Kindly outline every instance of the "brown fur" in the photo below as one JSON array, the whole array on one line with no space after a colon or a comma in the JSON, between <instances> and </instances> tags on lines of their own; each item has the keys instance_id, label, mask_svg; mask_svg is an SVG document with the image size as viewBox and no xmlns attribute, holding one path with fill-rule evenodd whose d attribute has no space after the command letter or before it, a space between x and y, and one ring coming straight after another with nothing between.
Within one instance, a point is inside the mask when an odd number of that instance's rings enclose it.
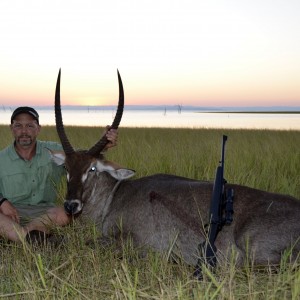
<instances>
[{"instance_id":1,"label":"brown fur","mask_svg":"<svg viewBox=\"0 0 300 300\"><path fill-rule=\"evenodd\" d=\"M204 224L208 223L208 214L213 187L213 183L164 174L158 174L134 180L123 180L114 193L110 203L109 199L117 181L105 171L90 173L84 185L74 181L68 183L68 192L66 196L66 202L71 201L76 196L83 204L82 216L93 220L104 237L111 237L119 238L121 234L126 236L130 235L135 245L139 247L148 247L163 253L170 251L170 245L174 244L173 251L189 264L196 264L199 253L197 249L198 245L205 240ZM292 197L258 190L238 185L227 185L234 189L235 196L234 203L234 220L232 225L224 227L217 237L216 244L218 251L217 255L219 260L228 258L228 249L234 249L238 256L238 263L242 264L249 254L255 264L279 264L283 252L293 246L294 248L293 255L297 255L300 249L300 244L298 240L300 235L300 201ZM68 156L65 164L72 174L77 174L80 179L82 174L81 167L89 165L82 157L79 162ZM73 179L77 176L73 175Z\"/></svg>"}]
</instances>

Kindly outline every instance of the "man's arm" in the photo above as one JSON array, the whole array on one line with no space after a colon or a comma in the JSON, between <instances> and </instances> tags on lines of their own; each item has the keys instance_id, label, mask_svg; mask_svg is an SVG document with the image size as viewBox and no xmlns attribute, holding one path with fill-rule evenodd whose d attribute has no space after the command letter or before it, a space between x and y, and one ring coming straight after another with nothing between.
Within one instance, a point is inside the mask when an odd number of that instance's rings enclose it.
<instances>
[{"instance_id":1,"label":"man's arm","mask_svg":"<svg viewBox=\"0 0 300 300\"><path fill-rule=\"evenodd\" d=\"M0 194L0 208L2 204L2 203L6 201L7 201L7 197L6 199L2 194L1 192Z\"/></svg>"},{"instance_id":2,"label":"man's arm","mask_svg":"<svg viewBox=\"0 0 300 300\"><path fill-rule=\"evenodd\" d=\"M5 215L12 219L14 221L18 223L20 222L19 215L17 209L11 204L7 198L3 197L2 193L0 199L0 213L4 214Z\"/></svg>"}]
</instances>

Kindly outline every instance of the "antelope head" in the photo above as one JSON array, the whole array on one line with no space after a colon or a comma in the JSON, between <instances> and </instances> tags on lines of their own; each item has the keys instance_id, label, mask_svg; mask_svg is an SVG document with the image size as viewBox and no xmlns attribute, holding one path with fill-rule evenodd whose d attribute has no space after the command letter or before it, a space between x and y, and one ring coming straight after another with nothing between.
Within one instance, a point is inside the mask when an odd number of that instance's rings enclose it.
<instances>
[{"instance_id":1,"label":"antelope head","mask_svg":"<svg viewBox=\"0 0 300 300\"><path fill-rule=\"evenodd\" d=\"M97 143L88 150L75 151L68 139L64 129L62 118L60 100L60 86L61 70L59 70L56 87L55 98L55 108L56 128L64 151L50 151L52 158L56 164L65 166L67 173L67 192L64 205L65 211L71 215L75 215L81 212L84 205L95 192L95 184L89 184L96 181L100 173L105 173L107 180L111 180L111 177L118 181L128 178L134 175L134 171L128 169L124 169L111 162L105 160L102 153L108 141L105 134L101 137ZM122 117L124 105L124 94L122 82L119 72L118 71L119 95L119 100L116 115L110 128L117 129L120 123ZM101 190L96 192L106 192L105 190L111 188L105 185L105 180L102 180Z\"/></svg>"}]
</instances>

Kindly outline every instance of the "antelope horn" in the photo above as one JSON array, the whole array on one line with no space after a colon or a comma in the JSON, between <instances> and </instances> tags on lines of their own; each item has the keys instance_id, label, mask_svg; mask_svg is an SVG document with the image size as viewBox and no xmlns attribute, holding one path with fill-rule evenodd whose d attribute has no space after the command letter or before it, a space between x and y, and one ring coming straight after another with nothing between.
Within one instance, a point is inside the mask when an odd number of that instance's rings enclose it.
<instances>
[{"instance_id":1,"label":"antelope horn","mask_svg":"<svg viewBox=\"0 0 300 300\"><path fill-rule=\"evenodd\" d=\"M60 95L60 84L61 70L60 68L57 80L55 95L55 113L56 125L56 129L60 139L63 148L66 155L71 154L75 152L67 137L65 132L61 114Z\"/></svg>"},{"instance_id":2,"label":"antelope horn","mask_svg":"<svg viewBox=\"0 0 300 300\"><path fill-rule=\"evenodd\" d=\"M110 128L115 129L117 129L120 123L122 117L124 105L124 93L122 81L118 70L117 72L118 76L119 92L119 99L117 111L113 122ZM107 139L105 133L98 142L92 147L88 150L88 154L95 156L95 155L99 155L109 141Z\"/></svg>"}]
</instances>

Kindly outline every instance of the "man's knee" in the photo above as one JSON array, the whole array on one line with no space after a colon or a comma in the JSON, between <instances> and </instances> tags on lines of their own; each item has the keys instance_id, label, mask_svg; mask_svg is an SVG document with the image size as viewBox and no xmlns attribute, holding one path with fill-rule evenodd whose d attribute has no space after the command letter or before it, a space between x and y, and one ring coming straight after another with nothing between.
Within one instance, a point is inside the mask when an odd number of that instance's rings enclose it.
<instances>
[{"instance_id":1,"label":"man's knee","mask_svg":"<svg viewBox=\"0 0 300 300\"><path fill-rule=\"evenodd\" d=\"M26 234L26 232L23 227L21 227L18 223L14 222L11 218L7 217L7 216L0 213L0 236L12 241L18 242L23 240Z\"/></svg>"}]
</instances>

